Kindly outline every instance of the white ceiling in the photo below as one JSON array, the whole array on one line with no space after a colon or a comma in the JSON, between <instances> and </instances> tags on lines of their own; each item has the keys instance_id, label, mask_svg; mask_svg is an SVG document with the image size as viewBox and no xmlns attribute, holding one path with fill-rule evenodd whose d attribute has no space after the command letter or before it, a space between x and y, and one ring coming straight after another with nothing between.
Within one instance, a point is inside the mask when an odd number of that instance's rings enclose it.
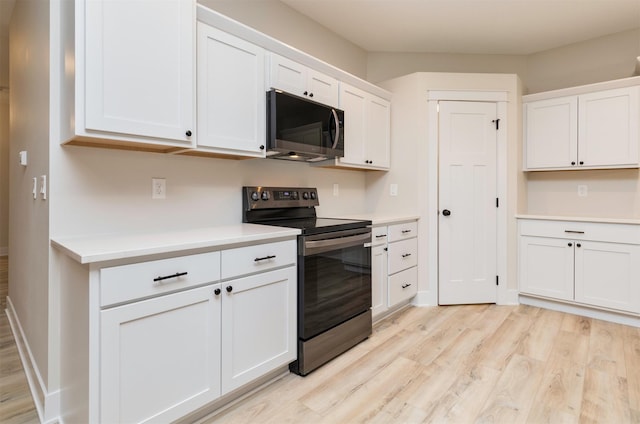
<instances>
[{"instance_id":1,"label":"white ceiling","mask_svg":"<svg viewBox=\"0 0 640 424\"><path fill-rule=\"evenodd\" d=\"M280 0L284 3L369 52L416 52L488 54L529 54L640 27L640 0Z\"/></svg>"}]
</instances>

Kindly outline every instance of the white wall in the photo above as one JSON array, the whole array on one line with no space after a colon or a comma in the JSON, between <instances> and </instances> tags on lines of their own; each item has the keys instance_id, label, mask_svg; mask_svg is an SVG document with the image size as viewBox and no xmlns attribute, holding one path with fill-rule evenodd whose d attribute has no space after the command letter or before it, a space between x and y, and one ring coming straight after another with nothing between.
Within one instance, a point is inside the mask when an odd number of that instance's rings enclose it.
<instances>
[{"instance_id":1,"label":"white wall","mask_svg":"<svg viewBox=\"0 0 640 424\"><path fill-rule=\"evenodd\" d=\"M11 83L10 100L11 104L10 157L18 158L18 151L27 150L29 163L26 168L19 165L17 160L10 162L10 202L9 243L11 254L9 265L9 296L31 349L40 378L46 389L49 377L48 349L49 335L48 314L49 310L48 263L49 241L49 201L32 198L32 177L49 174L48 130L49 132L49 16L48 3L36 0L17 0L10 28L10 77Z\"/></svg>"}]
</instances>

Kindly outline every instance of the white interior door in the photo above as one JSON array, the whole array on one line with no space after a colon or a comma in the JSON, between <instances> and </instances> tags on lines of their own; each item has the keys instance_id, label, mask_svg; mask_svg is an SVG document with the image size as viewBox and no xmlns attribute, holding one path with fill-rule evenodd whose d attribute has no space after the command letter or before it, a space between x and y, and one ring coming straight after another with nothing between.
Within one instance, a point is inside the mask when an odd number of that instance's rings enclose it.
<instances>
[{"instance_id":1,"label":"white interior door","mask_svg":"<svg viewBox=\"0 0 640 424\"><path fill-rule=\"evenodd\" d=\"M447 101L440 102L439 123L439 304L495 303L497 298L496 276L497 272L496 258L497 236L496 230L497 208L496 154L497 148L497 132L496 127L497 103Z\"/></svg>"}]
</instances>

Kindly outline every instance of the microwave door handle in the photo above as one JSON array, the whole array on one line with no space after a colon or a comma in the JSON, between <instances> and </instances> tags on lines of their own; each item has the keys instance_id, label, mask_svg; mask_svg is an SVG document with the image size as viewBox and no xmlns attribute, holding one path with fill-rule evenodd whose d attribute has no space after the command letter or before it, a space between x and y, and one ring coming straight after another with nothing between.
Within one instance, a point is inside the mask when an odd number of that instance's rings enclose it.
<instances>
[{"instance_id":1,"label":"microwave door handle","mask_svg":"<svg viewBox=\"0 0 640 424\"><path fill-rule=\"evenodd\" d=\"M333 144L332 149L336 149L340 135L340 129L338 117L337 113L335 109L331 109L332 114L335 122L336 131Z\"/></svg>"}]
</instances>

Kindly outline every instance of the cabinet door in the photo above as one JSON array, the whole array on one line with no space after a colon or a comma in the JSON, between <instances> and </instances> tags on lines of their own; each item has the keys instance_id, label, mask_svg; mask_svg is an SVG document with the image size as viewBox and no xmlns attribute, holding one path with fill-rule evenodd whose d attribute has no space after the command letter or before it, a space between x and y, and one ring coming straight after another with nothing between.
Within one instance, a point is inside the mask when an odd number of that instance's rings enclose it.
<instances>
[{"instance_id":1,"label":"cabinet door","mask_svg":"<svg viewBox=\"0 0 640 424\"><path fill-rule=\"evenodd\" d=\"M372 314L374 318L387 310L387 255L388 257L386 244L371 248L372 259Z\"/></svg>"},{"instance_id":2,"label":"cabinet door","mask_svg":"<svg viewBox=\"0 0 640 424\"><path fill-rule=\"evenodd\" d=\"M519 250L519 272L520 292L565 300L573 300L574 294L574 242L570 240L538 237L521 236Z\"/></svg>"},{"instance_id":3,"label":"cabinet door","mask_svg":"<svg viewBox=\"0 0 640 424\"><path fill-rule=\"evenodd\" d=\"M265 127L264 50L259 47L202 23L198 23L198 61L197 65L198 99L198 135L197 144L199 149L216 152L264 157Z\"/></svg>"},{"instance_id":4,"label":"cabinet door","mask_svg":"<svg viewBox=\"0 0 640 424\"><path fill-rule=\"evenodd\" d=\"M640 312L640 246L623 244L582 241L576 243L575 266L575 300L584 303L631 312Z\"/></svg>"},{"instance_id":5,"label":"cabinet door","mask_svg":"<svg viewBox=\"0 0 640 424\"><path fill-rule=\"evenodd\" d=\"M638 127L640 119L638 87L629 87L586 94L579 97L579 132L578 157L580 165L592 167L597 166L639 166L638 143Z\"/></svg>"},{"instance_id":6,"label":"cabinet door","mask_svg":"<svg viewBox=\"0 0 640 424\"><path fill-rule=\"evenodd\" d=\"M222 393L225 394L263 375L295 360L297 354L296 277L296 267L289 267L282 269L259 274L223 283L222 328Z\"/></svg>"},{"instance_id":7,"label":"cabinet door","mask_svg":"<svg viewBox=\"0 0 640 424\"><path fill-rule=\"evenodd\" d=\"M569 168L577 165L577 97L571 96L527 103L525 107L525 134L526 168L531 169L560 168Z\"/></svg>"},{"instance_id":8,"label":"cabinet door","mask_svg":"<svg viewBox=\"0 0 640 424\"><path fill-rule=\"evenodd\" d=\"M216 296L213 291L220 285L211 285L203 287L108 309L101 312L100 378L101 422L107 423L124 422L171 422L220 396L220 295Z\"/></svg>"},{"instance_id":9,"label":"cabinet door","mask_svg":"<svg viewBox=\"0 0 640 424\"><path fill-rule=\"evenodd\" d=\"M344 132L345 130L344 156L340 161L344 163L363 165L365 160L366 111L367 105L366 93L360 90L343 83L340 86L340 107L344 112Z\"/></svg>"},{"instance_id":10,"label":"cabinet door","mask_svg":"<svg viewBox=\"0 0 640 424\"><path fill-rule=\"evenodd\" d=\"M308 96L314 101L337 108L339 96L338 81L334 78L308 68L308 75L307 84Z\"/></svg>"},{"instance_id":11,"label":"cabinet door","mask_svg":"<svg viewBox=\"0 0 640 424\"><path fill-rule=\"evenodd\" d=\"M367 158L372 166L387 168L390 166L390 102L375 96L370 96L368 100L367 120L366 128L367 132L365 149Z\"/></svg>"},{"instance_id":12,"label":"cabinet door","mask_svg":"<svg viewBox=\"0 0 640 424\"><path fill-rule=\"evenodd\" d=\"M284 57L271 53L270 56L270 87L280 89L286 92L300 96L304 96L307 84L307 68L300 64Z\"/></svg>"},{"instance_id":13,"label":"cabinet door","mask_svg":"<svg viewBox=\"0 0 640 424\"><path fill-rule=\"evenodd\" d=\"M182 0L167 0L162 2L97 0L86 2L84 29L85 33L85 50L79 53L85 57L85 129L180 141L191 146L190 132L194 130L194 50L195 6L193 2Z\"/></svg>"}]
</instances>

